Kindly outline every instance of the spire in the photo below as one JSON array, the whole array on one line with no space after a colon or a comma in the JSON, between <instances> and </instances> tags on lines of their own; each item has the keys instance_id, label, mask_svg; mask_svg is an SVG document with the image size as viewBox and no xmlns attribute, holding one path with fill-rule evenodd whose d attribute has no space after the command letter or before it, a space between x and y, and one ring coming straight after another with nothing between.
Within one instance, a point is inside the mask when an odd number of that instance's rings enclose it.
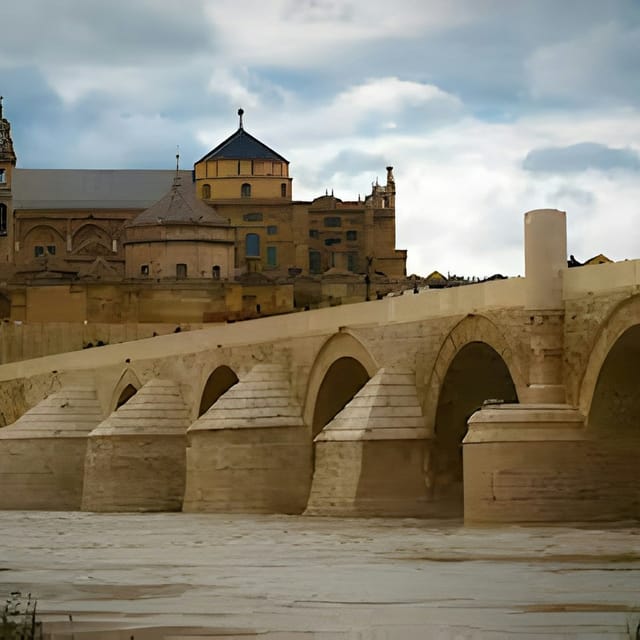
<instances>
[{"instance_id":1,"label":"spire","mask_svg":"<svg viewBox=\"0 0 640 640\"><path fill-rule=\"evenodd\" d=\"M180 149L178 144L176 147L176 174L180 173L179 172L179 167L180 153Z\"/></svg>"},{"instance_id":2,"label":"spire","mask_svg":"<svg viewBox=\"0 0 640 640\"><path fill-rule=\"evenodd\" d=\"M393 166L388 166L386 167L387 175L387 184L394 182L393 170Z\"/></svg>"},{"instance_id":3,"label":"spire","mask_svg":"<svg viewBox=\"0 0 640 640\"><path fill-rule=\"evenodd\" d=\"M0 162L9 162L15 166L16 162L16 158L11 137L10 123L3 115L3 97L0 95Z\"/></svg>"},{"instance_id":4,"label":"spire","mask_svg":"<svg viewBox=\"0 0 640 640\"><path fill-rule=\"evenodd\" d=\"M243 118L244 110L241 108L239 108L237 114L238 112L239 120L239 129L243 129Z\"/></svg>"}]
</instances>

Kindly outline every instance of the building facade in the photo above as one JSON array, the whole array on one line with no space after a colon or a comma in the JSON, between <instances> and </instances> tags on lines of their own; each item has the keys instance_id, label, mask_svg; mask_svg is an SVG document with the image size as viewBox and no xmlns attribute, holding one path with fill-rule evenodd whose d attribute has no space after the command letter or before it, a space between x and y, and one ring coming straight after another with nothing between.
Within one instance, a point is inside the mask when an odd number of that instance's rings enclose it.
<instances>
[{"instance_id":1,"label":"building facade","mask_svg":"<svg viewBox=\"0 0 640 640\"><path fill-rule=\"evenodd\" d=\"M320 279L328 274L332 287L341 276L345 282L365 284L368 296L370 280L376 277L383 288L406 277L406 251L395 249L395 183L391 166L387 168L386 185L373 184L371 195L350 203L328 194L309 201L295 201L288 160L244 130L241 110L238 130L195 163L193 171L149 170L42 170L17 167L9 120L3 116L0 104L0 278L12 286L95 280L145 287L177 281L235 282L253 277L252 284L293 283L299 278ZM301 296L307 305L310 296Z\"/></svg>"}]
</instances>

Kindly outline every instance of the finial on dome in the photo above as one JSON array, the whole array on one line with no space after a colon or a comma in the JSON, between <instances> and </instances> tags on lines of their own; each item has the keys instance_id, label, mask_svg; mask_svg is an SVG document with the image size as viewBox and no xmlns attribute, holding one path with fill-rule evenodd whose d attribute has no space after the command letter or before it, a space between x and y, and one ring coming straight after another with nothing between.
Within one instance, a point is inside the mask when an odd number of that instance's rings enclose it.
<instances>
[{"instance_id":1,"label":"finial on dome","mask_svg":"<svg viewBox=\"0 0 640 640\"><path fill-rule=\"evenodd\" d=\"M241 108L239 108L237 112L239 117L239 129L243 129L243 118L244 110Z\"/></svg>"},{"instance_id":2,"label":"finial on dome","mask_svg":"<svg viewBox=\"0 0 640 640\"><path fill-rule=\"evenodd\" d=\"M4 119L3 118L3 96L0 95L0 120Z\"/></svg>"}]
</instances>

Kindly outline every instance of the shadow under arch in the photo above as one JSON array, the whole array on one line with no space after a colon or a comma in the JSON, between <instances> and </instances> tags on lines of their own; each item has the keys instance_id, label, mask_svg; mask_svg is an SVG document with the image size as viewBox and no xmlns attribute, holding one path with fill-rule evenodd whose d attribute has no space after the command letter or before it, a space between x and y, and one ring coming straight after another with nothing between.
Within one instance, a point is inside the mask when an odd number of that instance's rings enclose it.
<instances>
[{"instance_id":1,"label":"shadow under arch","mask_svg":"<svg viewBox=\"0 0 640 640\"><path fill-rule=\"evenodd\" d=\"M316 436L326 425L353 397L375 373L379 368L372 355L357 338L348 332L344 331L330 337L322 346L312 366L308 382L303 416L305 424L311 427L312 439Z\"/></svg>"},{"instance_id":2,"label":"shadow under arch","mask_svg":"<svg viewBox=\"0 0 640 640\"><path fill-rule=\"evenodd\" d=\"M596 437L612 437L616 438L633 437L640 438L640 322L626 329L615 341L608 352L600 369L591 400L587 420L588 427Z\"/></svg>"},{"instance_id":3,"label":"shadow under arch","mask_svg":"<svg viewBox=\"0 0 640 640\"><path fill-rule=\"evenodd\" d=\"M434 430L436 413L444 379L455 357L469 343L482 343L486 345L499 355L506 367L512 380L518 397L522 397L526 389L526 380L516 360L515 352L498 327L490 320L483 315L466 315L451 329L443 341L427 380L425 401L423 406L427 429Z\"/></svg>"},{"instance_id":4,"label":"shadow under arch","mask_svg":"<svg viewBox=\"0 0 640 640\"><path fill-rule=\"evenodd\" d=\"M207 379L202 390L200 403L198 413L198 417L202 416L221 396L239 381L238 377L234 371L229 367L225 365L220 365L214 369Z\"/></svg>"},{"instance_id":5,"label":"shadow under arch","mask_svg":"<svg viewBox=\"0 0 640 640\"><path fill-rule=\"evenodd\" d=\"M116 404L116 410L126 403L130 399L138 392L137 388L131 384L129 384L121 391L120 395Z\"/></svg>"},{"instance_id":6,"label":"shadow under arch","mask_svg":"<svg viewBox=\"0 0 640 640\"><path fill-rule=\"evenodd\" d=\"M640 296L636 295L618 304L602 323L589 357L581 383L579 401L580 410L586 417L585 452L581 468L586 477L582 486L591 494L592 519L617 521L629 519L640 520L640 495L638 489L637 455L640 439Z\"/></svg>"},{"instance_id":7,"label":"shadow under arch","mask_svg":"<svg viewBox=\"0 0 640 640\"><path fill-rule=\"evenodd\" d=\"M142 385L136 374L130 369L125 369L118 380L112 393L108 409L108 415L122 406L136 394Z\"/></svg>"},{"instance_id":8,"label":"shadow under arch","mask_svg":"<svg viewBox=\"0 0 640 640\"><path fill-rule=\"evenodd\" d=\"M630 365L637 365L630 352L625 355L624 350L625 345L633 351L636 347L637 328L640 324L640 295L636 295L619 303L602 322L591 349L590 354L581 379L579 388L578 405L580 410L587 418L587 424L590 425L593 402L599 387L603 384L604 380L603 376L612 375L619 378L623 373L622 367L626 359L627 374L630 373Z\"/></svg>"},{"instance_id":9,"label":"shadow under arch","mask_svg":"<svg viewBox=\"0 0 640 640\"><path fill-rule=\"evenodd\" d=\"M431 377L425 414L429 417L434 436L427 467L428 481L436 511L443 516L461 516L463 512L463 469L462 442L466 434L468 418L487 400L494 399L509 403L517 403L519 395L513 374L513 357L504 339L493 323L480 316L467 316L449 333L438 355Z\"/></svg>"}]
</instances>

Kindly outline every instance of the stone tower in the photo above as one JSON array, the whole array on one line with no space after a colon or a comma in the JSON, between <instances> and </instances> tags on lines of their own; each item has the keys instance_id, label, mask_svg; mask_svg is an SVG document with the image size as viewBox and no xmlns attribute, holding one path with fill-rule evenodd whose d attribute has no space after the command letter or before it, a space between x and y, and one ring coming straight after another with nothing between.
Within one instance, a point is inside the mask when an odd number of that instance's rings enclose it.
<instances>
[{"instance_id":1,"label":"stone tower","mask_svg":"<svg viewBox=\"0 0 640 640\"><path fill-rule=\"evenodd\" d=\"M16 157L11 136L10 123L3 115L2 97L0 95L0 267L12 261L13 249L12 243L13 235L13 221L12 187L13 171L16 164Z\"/></svg>"}]
</instances>

